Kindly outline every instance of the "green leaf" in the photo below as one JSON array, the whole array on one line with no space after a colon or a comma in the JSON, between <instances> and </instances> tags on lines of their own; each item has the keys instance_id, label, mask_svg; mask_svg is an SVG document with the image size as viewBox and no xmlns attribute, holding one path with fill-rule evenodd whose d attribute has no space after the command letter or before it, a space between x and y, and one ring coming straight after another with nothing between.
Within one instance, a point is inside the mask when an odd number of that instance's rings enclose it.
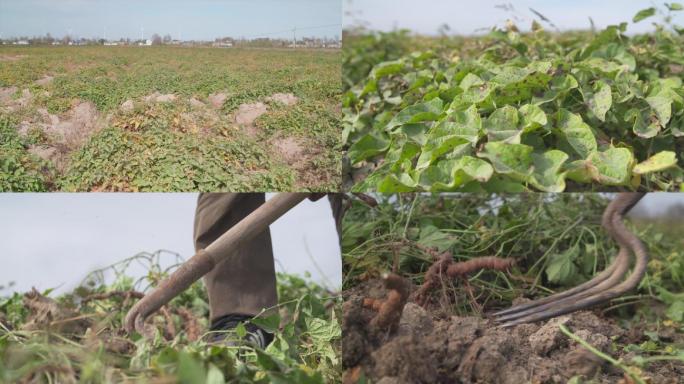
<instances>
[{"instance_id":1,"label":"green leaf","mask_svg":"<svg viewBox=\"0 0 684 384\"><path fill-rule=\"evenodd\" d=\"M523 123L522 126L523 131L527 133L535 130L547 124L547 118L546 114L539 106L532 104L526 104L519 109L519 111L522 116Z\"/></svg>"},{"instance_id":2,"label":"green leaf","mask_svg":"<svg viewBox=\"0 0 684 384\"><path fill-rule=\"evenodd\" d=\"M671 106L673 101L671 96L666 92L662 92L655 96L646 97L646 101L656 114L661 126L665 127L669 121L671 117L671 113L672 109Z\"/></svg>"},{"instance_id":3,"label":"green leaf","mask_svg":"<svg viewBox=\"0 0 684 384\"><path fill-rule=\"evenodd\" d=\"M340 324L334 320L328 321L318 318L307 317L305 321L307 325L308 333L315 342L330 342L341 337L341 331Z\"/></svg>"},{"instance_id":4,"label":"green leaf","mask_svg":"<svg viewBox=\"0 0 684 384\"><path fill-rule=\"evenodd\" d=\"M633 23L637 23L641 21L654 15L656 11L657 10L653 7L649 7L651 8L644 9L639 11L633 18Z\"/></svg>"},{"instance_id":5,"label":"green leaf","mask_svg":"<svg viewBox=\"0 0 684 384\"><path fill-rule=\"evenodd\" d=\"M600 121L605 121L605 116L607 112L610 108L612 103L612 96L611 87L603 81L597 81L594 87L595 92L589 100L589 108L596 116Z\"/></svg>"},{"instance_id":6,"label":"green leaf","mask_svg":"<svg viewBox=\"0 0 684 384\"><path fill-rule=\"evenodd\" d=\"M666 312L666 316L670 319L679 323L684 322L684 300L674 301L667 309Z\"/></svg>"},{"instance_id":7,"label":"green leaf","mask_svg":"<svg viewBox=\"0 0 684 384\"><path fill-rule=\"evenodd\" d=\"M481 182L485 182L489 180L493 174L494 170L490 164L483 160L475 158L471 156L463 156L463 158L443 160L425 169L420 175L419 183L424 189L432 191L447 191L457 189L474 180Z\"/></svg>"},{"instance_id":8,"label":"green leaf","mask_svg":"<svg viewBox=\"0 0 684 384\"><path fill-rule=\"evenodd\" d=\"M474 105L464 111L460 111L451 113L446 117L455 121L448 121L444 120L434 125L427 135L426 143L422 149L416 165L417 170L423 169L430 165L435 160L444 154L457 152L462 155L468 150L478 141L479 133L482 127L482 122L475 106Z\"/></svg>"},{"instance_id":9,"label":"green leaf","mask_svg":"<svg viewBox=\"0 0 684 384\"><path fill-rule=\"evenodd\" d=\"M348 152L348 156L352 164L355 164L384 152L389 148L390 142L385 133L379 132L367 134L350 146Z\"/></svg>"},{"instance_id":10,"label":"green leaf","mask_svg":"<svg viewBox=\"0 0 684 384\"><path fill-rule=\"evenodd\" d=\"M406 107L401 111L389 122L385 128L388 131L405 124L416 123L424 121L434 121L442 114L443 104L442 99L436 98L426 102L417 104Z\"/></svg>"},{"instance_id":11,"label":"green leaf","mask_svg":"<svg viewBox=\"0 0 684 384\"><path fill-rule=\"evenodd\" d=\"M478 156L488 159L496 172L509 175L521 180L527 180L532 171L533 163L532 155L533 148L523 144L513 144L501 142L489 142L485 145L484 152L479 152Z\"/></svg>"},{"instance_id":12,"label":"green leaf","mask_svg":"<svg viewBox=\"0 0 684 384\"><path fill-rule=\"evenodd\" d=\"M679 3L665 3L665 4L669 11L680 11L684 9L684 7Z\"/></svg>"},{"instance_id":13,"label":"green leaf","mask_svg":"<svg viewBox=\"0 0 684 384\"><path fill-rule=\"evenodd\" d=\"M206 382L206 371L201 363L185 352L181 351L178 356L178 361L177 376L179 383L188 384L200 383L202 384Z\"/></svg>"},{"instance_id":14,"label":"green leaf","mask_svg":"<svg viewBox=\"0 0 684 384\"><path fill-rule=\"evenodd\" d=\"M220 369L213 364L209 363L209 368L206 379L206 384L225 384L225 378L223 374Z\"/></svg>"},{"instance_id":15,"label":"green leaf","mask_svg":"<svg viewBox=\"0 0 684 384\"><path fill-rule=\"evenodd\" d=\"M605 185L611 185L616 186L629 184L631 177L634 160L632 152L625 148L616 148L612 147L603 152L595 152L591 154L587 160L590 167L591 178L596 181Z\"/></svg>"},{"instance_id":16,"label":"green leaf","mask_svg":"<svg viewBox=\"0 0 684 384\"><path fill-rule=\"evenodd\" d=\"M379 79L383 77L396 74L401 72L405 66L404 60L397 60L395 61L391 61L378 64L372 71L371 76L376 79Z\"/></svg>"},{"instance_id":17,"label":"green leaf","mask_svg":"<svg viewBox=\"0 0 684 384\"><path fill-rule=\"evenodd\" d=\"M632 108L625 113L625 121L628 122L633 120L633 126L632 131L638 136L642 138L650 138L654 137L659 133L661 129L660 125L653 121L650 117L650 113L642 113L638 108Z\"/></svg>"},{"instance_id":18,"label":"green leaf","mask_svg":"<svg viewBox=\"0 0 684 384\"><path fill-rule=\"evenodd\" d=\"M519 144L521 132L518 128L519 118L517 109L508 105L501 108L497 109L488 117L484 123L484 129L488 136L488 141L506 141L506 142Z\"/></svg>"},{"instance_id":19,"label":"green leaf","mask_svg":"<svg viewBox=\"0 0 684 384\"><path fill-rule=\"evenodd\" d=\"M676 165L677 161L676 154L671 151L661 151L648 159L638 164L632 169L635 174L645 174L653 172L658 172Z\"/></svg>"},{"instance_id":20,"label":"green leaf","mask_svg":"<svg viewBox=\"0 0 684 384\"><path fill-rule=\"evenodd\" d=\"M529 182L536 188L545 192L562 192L565 188L565 172L560 171L563 165L568 158L568 155L561 151L557 150L550 150L542 154L532 153L534 169Z\"/></svg>"},{"instance_id":21,"label":"green leaf","mask_svg":"<svg viewBox=\"0 0 684 384\"><path fill-rule=\"evenodd\" d=\"M579 247L575 245L563 253L554 255L552 256L550 261L545 270L548 279L551 283L560 284L571 284L577 275L578 270L573 261L577 256L579 252Z\"/></svg>"},{"instance_id":22,"label":"green leaf","mask_svg":"<svg viewBox=\"0 0 684 384\"><path fill-rule=\"evenodd\" d=\"M463 91L467 90L473 86L479 86L484 84L484 81L478 76L474 74L470 73L468 73L461 81L459 85L459 86Z\"/></svg>"},{"instance_id":23,"label":"green leaf","mask_svg":"<svg viewBox=\"0 0 684 384\"><path fill-rule=\"evenodd\" d=\"M268 316L259 316L252 319L249 322L267 331L272 333L276 332L279 328L280 323L281 319L278 313L273 314Z\"/></svg>"},{"instance_id":24,"label":"green leaf","mask_svg":"<svg viewBox=\"0 0 684 384\"><path fill-rule=\"evenodd\" d=\"M576 152L580 157L585 158L591 153L597 150L597 143L594 135L591 129L582 119L580 115L574 114L565 109L560 109L558 113L558 127L563 137Z\"/></svg>"}]
</instances>

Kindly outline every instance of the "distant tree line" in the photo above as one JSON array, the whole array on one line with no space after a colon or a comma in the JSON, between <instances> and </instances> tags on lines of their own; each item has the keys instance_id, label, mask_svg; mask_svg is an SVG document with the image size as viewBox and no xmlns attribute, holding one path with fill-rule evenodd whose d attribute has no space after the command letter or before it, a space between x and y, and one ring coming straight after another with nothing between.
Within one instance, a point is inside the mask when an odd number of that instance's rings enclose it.
<instances>
[{"instance_id":1,"label":"distant tree line","mask_svg":"<svg viewBox=\"0 0 684 384\"><path fill-rule=\"evenodd\" d=\"M106 40L100 37L89 38L75 37L70 35L66 35L60 38L54 37L49 33L44 36L22 36L0 39L0 42L6 44L13 44L21 42L33 45L98 45L111 44L115 43L119 45L177 45L210 46L230 47L235 46L250 47L279 48L294 47L295 45L292 39L258 38L253 38L249 39L245 38L221 37L217 38L212 41L192 40L176 40L169 34L162 36L155 33L148 39L143 40L137 39L123 38L116 40ZM296 40L296 47L301 48L338 48L342 45L338 36L331 38L322 38L304 37Z\"/></svg>"}]
</instances>

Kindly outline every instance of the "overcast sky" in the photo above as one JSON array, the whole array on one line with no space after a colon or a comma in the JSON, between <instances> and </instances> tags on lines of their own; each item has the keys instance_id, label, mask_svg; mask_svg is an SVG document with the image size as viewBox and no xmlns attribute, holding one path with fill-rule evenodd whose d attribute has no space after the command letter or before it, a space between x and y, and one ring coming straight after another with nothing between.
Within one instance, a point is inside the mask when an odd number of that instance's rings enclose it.
<instances>
[{"instance_id":1,"label":"overcast sky","mask_svg":"<svg viewBox=\"0 0 684 384\"><path fill-rule=\"evenodd\" d=\"M180 253L187 260L194 252L192 233L197 194L155 194L151 193L17 194L2 193L0 199L0 286L15 281L12 290L25 291L34 286L41 290L60 286L58 292L67 291L76 286L90 271L107 266L143 251L149 252L164 249ZM341 260L336 231L328 200L324 198L316 202L304 201L271 226L272 236L277 270L298 274L311 273L312 279L333 289L341 287ZM175 263L175 257L169 253L161 260L165 266ZM135 263L131 273L140 277L146 270Z\"/></svg>"},{"instance_id":2,"label":"overcast sky","mask_svg":"<svg viewBox=\"0 0 684 384\"><path fill-rule=\"evenodd\" d=\"M641 9L650 7L654 2L647 0L511 0L425 0L421 1L409 0L344 0L344 27L356 24L360 21L367 22L371 29L387 31L397 28L407 28L422 34L435 34L440 26L446 22L450 27L453 34L472 34L481 29L488 29L495 25L502 26L507 19L519 19L518 26L522 29L527 29L535 16L528 8L533 8L549 19L562 30L571 29L586 29L590 28L589 15L599 28L629 20L628 32L641 32L653 29L651 21L658 18L647 19L637 24L631 24L632 17ZM511 4L514 9L513 13L494 7L502 4ZM674 22L680 25L684 24L684 12L678 12Z\"/></svg>"},{"instance_id":3,"label":"overcast sky","mask_svg":"<svg viewBox=\"0 0 684 384\"><path fill-rule=\"evenodd\" d=\"M171 34L173 38L181 37L185 40L212 40L219 36L250 37L293 38L292 29L297 27L297 36L331 37L341 36L342 0L124 0L0 0L0 33L3 37L44 35L50 33L57 38L69 34L75 37L101 37L105 34L110 39L128 38L139 39L142 26L147 39L154 33L162 35Z\"/></svg>"}]
</instances>

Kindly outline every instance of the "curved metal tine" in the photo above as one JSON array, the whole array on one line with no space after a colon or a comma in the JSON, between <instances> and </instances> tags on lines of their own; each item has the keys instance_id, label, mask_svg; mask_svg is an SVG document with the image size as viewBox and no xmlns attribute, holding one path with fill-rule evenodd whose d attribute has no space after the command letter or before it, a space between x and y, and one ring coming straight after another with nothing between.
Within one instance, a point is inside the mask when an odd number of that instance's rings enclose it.
<instances>
[{"instance_id":1,"label":"curved metal tine","mask_svg":"<svg viewBox=\"0 0 684 384\"><path fill-rule=\"evenodd\" d=\"M556 307L562 307L568 304L575 302L580 299L584 298L613 287L620 283L629 270L629 252L627 248L621 248L614 264L616 267L608 278L589 288L562 298L556 298L541 305L539 305L523 310L499 316L495 318L495 322L504 322L520 318Z\"/></svg>"},{"instance_id":2,"label":"curved metal tine","mask_svg":"<svg viewBox=\"0 0 684 384\"><path fill-rule=\"evenodd\" d=\"M561 292L526 303L517 305L512 307L494 312L490 315L497 317L520 312L565 298L585 291L601 283L610 277L618 266L619 254L609 266L596 276L590 280L575 287ZM602 216L602 225L607 232L613 237L615 236L612 221L612 216L616 213L617 201L613 200L607 206Z\"/></svg>"},{"instance_id":3,"label":"curved metal tine","mask_svg":"<svg viewBox=\"0 0 684 384\"><path fill-rule=\"evenodd\" d=\"M600 293L578 300L574 303L563 307L563 306L523 317L503 324L502 327L509 327L523 323L539 321L587 308L597 304L605 302L617 297L631 290L637 286L645 274L649 257L646 248L639 238L635 235L627 230L621 219L626 212L643 197L643 194L630 194L625 196L621 195L620 198L621 214L614 217L614 227L621 242L631 249L635 253L636 262L632 274L623 282Z\"/></svg>"}]
</instances>

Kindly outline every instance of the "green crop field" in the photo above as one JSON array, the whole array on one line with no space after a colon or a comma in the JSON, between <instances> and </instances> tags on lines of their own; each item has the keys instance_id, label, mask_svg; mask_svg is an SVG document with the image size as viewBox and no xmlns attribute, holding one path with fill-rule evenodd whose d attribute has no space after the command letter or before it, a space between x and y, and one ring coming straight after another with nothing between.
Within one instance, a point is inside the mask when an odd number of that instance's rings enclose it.
<instances>
[{"instance_id":1,"label":"green crop field","mask_svg":"<svg viewBox=\"0 0 684 384\"><path fill-rule=\"evenodd\" d=\"M331 190L339 184L341 155L339 108L340 84L340 53L332 50L224 49L177 47L0 47L0 190L27 191L63 190L73 191L180 191Z\"/></svg>"},{"instance_id":2,"label":"green crop field","mask_svg":"<svg viewBox=\"0 0 684 384\"><path fill-rule=\"evenodd\" d=\"M385 33L349 32L345 39L343 78L346 91L343 97L343 135L351 176L347 187L359 191L404 192L409 191L459 191L514 192L533 190L546 192L629 189L640 190L682 190L684 186L682 145L684 138L684 29L672 24L672 15L684 9L681 4L673 3L640 11L631 21L596 31L555 32L542 18L534 22L530 32L523 34L513 22L482 37L419 37L404 31ZM629 35L632 24L653 22L656 28L651 34Z\"/></svg>"}]
</instances>

